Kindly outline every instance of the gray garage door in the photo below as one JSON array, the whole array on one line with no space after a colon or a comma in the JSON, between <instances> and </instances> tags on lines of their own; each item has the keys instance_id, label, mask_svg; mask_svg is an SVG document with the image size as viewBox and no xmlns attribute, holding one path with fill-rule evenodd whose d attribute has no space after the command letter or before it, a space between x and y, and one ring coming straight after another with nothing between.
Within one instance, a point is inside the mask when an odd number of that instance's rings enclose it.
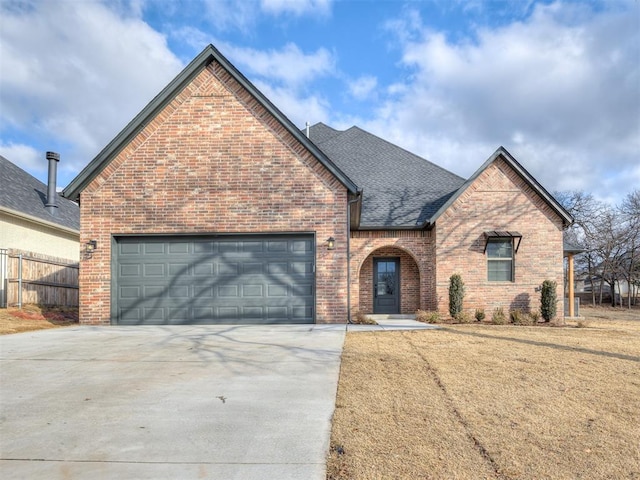
<instances>
[{"instance_id":1,"label":"gray garage door","mask_svg":"<svg viewBox=\"0 0 640 480\"><path fill-rule=\"evenodd\" d=\"M115 323L128 325L149 324L247 324L314 323L314 240L312 235L266 235L262 236L117 237L114 261L114 274L112 314Z\"/></svg>"}]
</instances>

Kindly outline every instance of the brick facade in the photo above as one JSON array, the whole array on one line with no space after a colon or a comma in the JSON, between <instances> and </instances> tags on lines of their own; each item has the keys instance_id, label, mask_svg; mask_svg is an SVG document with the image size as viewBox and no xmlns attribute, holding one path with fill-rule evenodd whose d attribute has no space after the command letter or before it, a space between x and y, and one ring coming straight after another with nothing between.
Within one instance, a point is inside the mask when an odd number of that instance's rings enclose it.
<instances>
[{"instance_id":1,"label":"brick facade","mask_svg":"<svg viewBox=\"0 0 640 480\"><path fill-rule=\"evenodd\" d=\"M278 113L247 90L241 79L215 60L190 78L188 83L162 106L120 150L105 155L108 160L81 188L81 244L96 239L98 247L91 257L82 259L80 274L80 319L85 324L107 324L111 323L112 251L115 236L125 235L314 233L316 240L315 277L316 323L346 322L349 301L352 312L373 313L373 258L399 257L400 261L400 313L411 314L419 308L448 314L448 285L451 274L460 272L466 285L465 311L484 308L489 316L494 307L537 309L539 304L538 286L547 278L563 284L562 242L563 218L501 156L488 165L456 199L429 230L347 230L348 186L355 192L356 186L342 176L344 183L309 151L316 147L296 137L276 118ZM523 238L515 258L514 282L488 282L484 231L519 231ZM333 236L337 248L330 251L325 248L325 240ZM557 307L560 315L563 310L562 299Z\"/></svg>"},{"instance_id":2,"label":"brick facade","mask_svg":"<svg viewBox=\"0 0 640 480\"><path fill-rule=\"evenodd\" d=\"M435 255L434 244L430 231L390 231L372 230L352 232L350 252L351 262L351 312L373 313L373 259L380 257L398 257L400 261L400 313L413 314L418 309L435 309Z\"/></svg>"},{"instance_id":3,"label":"brick facade","mask_svg":"<svg viewBox=\"0 0 640 480\"><path fill-rule=\"evenodd\" d=\"M92 257L81 262L80 287L80 317L85 324L110 324L112 236L131 234L313 232L316 236L316 322L346 322L347 304L346 262L347 236L347 189L320 163L221 66L214 62L201 72L118 153L81 193L81 244L95 238L99 246ZM336 249L328 252L322 243L330 236L336 238Z\"/></svg>"},{"instance_id":4,"label":"brick facade","mask_svg":"<svg viewBox=\"0 0 640 480\"><path fill-rule=\"evenodd\" d=\"M503 159L498 159L480 174L476 179L436 221L435 238L437 256L436 277L436 300L439 311L448 315L448 291L449 277L454 273L460 273L466 286L464 302L464 309L473 313L475 308L484 308L488 317L495 307L504 307L505 311L515 308L535 310L539 308L539 293L535 290L546 279L555 280L559 287L558 315L562 317L563 305L561 292L563 281L562 220L537 193L532 190ZM488 282L487 277L487 258L484 252L485 240L484 231L516 231L522 233L522 240L518 251L515 255L515 276L513 282Z\"/></svg>"},{"instance_id":5,"label":"brick facade","mask_svg":"<svg viewBox=\"0 0 640 480\"><path fill-rule=\"evenodd\" d=\"M539 294L536 290L545 279L555 280L561 287L563 280L562 244L563 222L541 197L529 187L507 163L500 159L489 166L438 219L434 228L429 231L359 231L351 233L351 312L373 313L373 259L379 257L399 257L401 264L401 313L414 313L416 309L437 310L448 316L448 289L450 275L460 273L466 286L464 309L472 314L476 308L483 308L488 316L497 307L503 307L507 312L512 309L535 310L539 308ZM497 230L517 231L524 235L515 258L515 274L513 282L490 282L488 279L484 232ZM562 296L559 292L558 316L562 316L563 308Z\"/></svg>"}]
</instances>

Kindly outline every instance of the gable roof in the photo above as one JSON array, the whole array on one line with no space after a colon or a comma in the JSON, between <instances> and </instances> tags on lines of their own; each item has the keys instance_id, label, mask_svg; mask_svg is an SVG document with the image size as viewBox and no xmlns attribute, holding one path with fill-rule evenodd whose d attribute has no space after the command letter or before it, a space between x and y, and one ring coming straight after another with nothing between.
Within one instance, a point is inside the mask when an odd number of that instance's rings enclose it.
<instances>
[{"instance_id":1,"label":"gable roof","mask_svg":"<svg viewBox=\"0 0 640 480\"><path fill-rule=\"evenodd\" d=\"M47 194L47 186L43 183L5 158L0 155L0 209L14 215L49 224L54 224L64 229L79 232L80 222L79 205L57 194L57 207L55 215L50 214L45 207Z\"/></svg>"},{"instance_id":2,"label":"gable roof","mask_svg":"<svg viewBox=\"0 0 640 480\"><path fill-rule=\"evenodd\" d=\"M96 156L70 183L63 191L63 196L76 201L80 193L141 130L174 99L176 95L204 69L214 61L218 63L244 88L255 98L257 102L279 121L282 126L332 173L347 189L351 193L357 193L356 184L350 179L320 150L278 109L211 44L209 45L193 60Z\"/></svg>"},{"instance_id":3,"label":"gable roof","mask_svg":"<svg viewBox=\"0 0 640 480\"><path fill-rule=\"evenodd\" d=\"M362 189L363 193L360 228L423 228L427 220L433 216L464 183L464 179L412 153L355 126L343 131L339 131L320 123L310 127L310 139Z\"/></svg>"},{"instance_id":4,"label":"gable roof","mask_svg":"<svg viewBox=\"0 0 640 480\"><path fill-rule=\"evenodd\" d=\"M498 159L502 159L540 196L551 209L561 217L565 226L567 226L573 223L573 218L569 212L563 208L561 204L521 165L514 158L502 145L494 153L440 208L429 218L425 221L425 226L432 225L455 201L479 176L483 172Z\"/></svg>"}]
</instances>

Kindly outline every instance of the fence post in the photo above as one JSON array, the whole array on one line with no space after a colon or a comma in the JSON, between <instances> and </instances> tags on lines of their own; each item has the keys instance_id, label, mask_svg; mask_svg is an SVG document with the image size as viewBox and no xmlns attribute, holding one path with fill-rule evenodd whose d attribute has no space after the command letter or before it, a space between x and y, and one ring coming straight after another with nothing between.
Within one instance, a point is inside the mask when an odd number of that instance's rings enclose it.
<instances>
[{"instance_id":1,"label":"fence post","mask_svg":"<svg viewBox=\"0 0 640 480\"><path fill-rule=\"evenodd\" d=\"M21 252L18 256L19 261L18 268L18 308L21 309L22 307L22 263L23 255Z\"/></svg>"},{"instance_id":2,"label":"fence post","mask_svg":"<svg viewBox=\"0 0 640 480\"><path fill-rule=\"evenodd\" d=\"M8 262L7 257L8 253L7 249L0 249L0 308L7 308L7 263Z\"/></svg>"}]
</instances>

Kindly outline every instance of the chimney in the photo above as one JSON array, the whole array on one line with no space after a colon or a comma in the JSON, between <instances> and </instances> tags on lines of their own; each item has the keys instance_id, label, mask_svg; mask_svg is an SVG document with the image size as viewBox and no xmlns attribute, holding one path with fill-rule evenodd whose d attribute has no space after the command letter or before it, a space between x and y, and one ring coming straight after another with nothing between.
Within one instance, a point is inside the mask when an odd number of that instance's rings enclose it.
<instances>
[{"instance_id":1,"label":"chimney","mask_svg":"<svg viewBox=\"0 0 640 480\"><path fill-rule=\"evenodd\" d=\"M57 194L56 190L57 174L57 163L60 159L60 154L53 152L46 152L46 158L48 161L48 178L47 195L45 207L51 215L55 215L57 207Z\"/></svg>"}]
</instances>

